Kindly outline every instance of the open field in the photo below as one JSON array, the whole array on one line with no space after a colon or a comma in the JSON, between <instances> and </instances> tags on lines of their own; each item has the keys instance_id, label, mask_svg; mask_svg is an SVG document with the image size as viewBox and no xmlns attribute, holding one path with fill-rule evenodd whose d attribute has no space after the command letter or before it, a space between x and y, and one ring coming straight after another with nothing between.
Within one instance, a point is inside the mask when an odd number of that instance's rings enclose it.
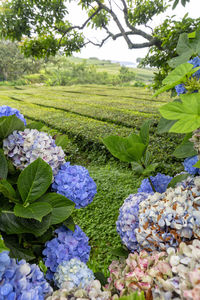
<instances>
[{"instance_id":1,"label":"open field","mask_svg":"<svg viewBox=\"0 0 200 300\"><path fill-rule=\"evenodd\" d=\"M112 258L110 249L120 245L120 239L116 232L115 223L118 216L118 211L124 200L131 193L135 193L142 180L132 173L130 165L121 162L111 157L102 142L102 137L113 135L127 136L132 132L138 130L143 120L152 119L151 142L152 161L161 161L157 171L167 174L174 174L182 170L181 162L170 156L179 138L174 135L157 135L156 128L159 116L158 108L170 100L167 94L156 99L151 97L151 91L143 88L112 87L91 85L50 87L42 86L32 86L0 87L0 105L8 105L18 109L27 118L28 122L32 120L42 121L45 125L43 130L47 131L53 134L60 132L67 134L70 140L69 144L66 150L67 158L74 164L81 164L87 168L97 184L98 193L93 202L86 208L75 211L74 218L89 237L92 248L90 263L91 267L96 271L106 267Z\"/></svg>"}]
</instances>

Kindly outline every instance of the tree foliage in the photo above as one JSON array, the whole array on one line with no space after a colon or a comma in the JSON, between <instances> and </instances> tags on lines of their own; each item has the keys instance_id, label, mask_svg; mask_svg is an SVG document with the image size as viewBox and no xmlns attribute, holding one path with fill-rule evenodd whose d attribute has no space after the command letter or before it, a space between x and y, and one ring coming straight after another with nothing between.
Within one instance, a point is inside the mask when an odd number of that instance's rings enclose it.
<instances>
[{"instance_id":1,"label":"tree foliage","mask_svg":"<svg viewBox=\"0 0 200 300\"><path fill-rule=\"evenodd\" d=\"M37 73L41 67L42 63L41 61L33 59L34 58L25 58L23 54L21 53L17 44L7 41L2 40L1 42L0 40L0 81L9 80L15 80L19 78L24 74Z\"/></svg>"},{"instance_id":2,"label":"tree foliage","mask_svg":"<svg viewBox=\"0 0 200 300\"><path fill-rule=\"evenodd\" d=\"M151 28L152 21L156 15L159 15L166 11L169 6L174 8L181 3L184 7L190 0L122 0L117 1L111 0L79 0L79 5L86 14L85 21L81 24L72 24L70 21L70 5L75 3L77 0L45 0L5 0L2 4L0 12L0 32L2 37L21 42L21 46L26 56L48 57L50 55L55 55L59 50L70 56L74 51L78 51L87 44L90 43L97 46L101 46L110 39L116 40L120 38L124 39L129 49L150 48L148 55L143 61L143 65L147 64L154 67L164 66L158 76L163 78L169 69L167 62L169 58L175 56L175 49L179 34L183 32L190 32L200 25L200 19L194 20L185 15L182 21L178 21L173 18L166 18L162 24L155 28ZM104 31L105 37L100 41L88 39L84 34L84 30L87 26ZM137 36L142 37L141 42L137 42ZM115 23L115 26L110 26Z\"/></svg>"}]
</instances>

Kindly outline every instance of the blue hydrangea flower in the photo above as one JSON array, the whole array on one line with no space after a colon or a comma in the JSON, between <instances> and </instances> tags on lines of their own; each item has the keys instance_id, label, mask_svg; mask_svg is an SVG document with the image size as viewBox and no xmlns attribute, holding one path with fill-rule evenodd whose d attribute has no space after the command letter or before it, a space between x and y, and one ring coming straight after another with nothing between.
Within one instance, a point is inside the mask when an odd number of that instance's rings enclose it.
<instances>
[{"instance_id":1,"label":"blue hydrangea flower","mask_svg":"<svg viewBox=\"0 0 200 300\"><path fill-rule=\"evenodd\" d=\"M194 65L193 69L194 68L199 67L200 65L200 57L198 56L197 56L192 59L187 62ZM200 77L200 70L199 70L192 75L198 78Z\"/></svg>"},{"instance_id":2,"label":"blue hydrangea flower","mask_svg":"<svg viewBox=\"0 0 200 300\"><path fill-rule=\"evenodd\" d=\"M185 171L192 175L200 174L200 169L198 168L193 167L193 165L197 163L198 159L198 156L194 156L192 157L186 158L183 163Z\"/></svg>"},{"instance_id":3,"label":"blue hydrangea flower","mask_svg":"<svg viewBox=\"0 0 200 300\"><path fill-rule=\"evenodd\" d=\"M45 249L43 250L44 260L46 267L49 268L47 272L47 278L52 279L58 265L64 261L68 261L73 258L77 258L86 263L88 261L90 252L90 247L88 243L88 238L84 232L83 232L79 226L76 226L74 232L64 226L60 226L55 232L57 236L45 244Z\"/></svg>"},{"instance_id":4,"label":"blue hydrangea flower","mask_svg":"<svg viewBox=\"0 0 200 300\"><path fill-rule=\"evenodd\" d=\"M1 280L3 275L6 269L10 263L9 251L8 253L8 251L4 251L0 253L0 282Z\"/></svg>"},{"instance_id":5,"label":"blue hydrangea flower","mask_svg":"<svg viewBox=\"0 0 200 300\"><path fill-rule=\"evenodd\" d=\"M166 191L168 185L172 179L173 177L159 173L155 176L150 176L150 178L154 187L156 191L157 192L162 193ZM149 181L149 179L144 179L141 184L140 187L139 189L138 187L138 192L141 193L141 192L145 193L149 193L150 194L154 193Z\"/></svg>"},{"instance_id":6,"label":"blue hydrangea flower","mask_svg":"<svg viewBox=\"0 0 200 300\"><path fill-rule=\"evenodd\" d=\"M179 84L175 86L175 90L176 90L178 96L181 94L185 94L187 91L184 84Z\"/></svg>"},{"instance_id":7,"label":"blue hydrangea flower","mask_svg":"<svg viewBox=\"0 0 200 300\"><path fill-rule=\"evenodd\" d=\"M116 223L117 231L121 238L123 244L130 250L134 252L134 251L138 249L138 245L137 240L135 234L135 229L138 228L139 224L138 217L139 205L140 203L148 198L149 194L143 193L138 193L136 194L132 194L126 199L125 200L119 211L119 215L118 219Z\"/></svg>"},{"instance_id":8,"label":"blue hydrangea flower","mask_svg":"<svg viewBox=\"0 0 200 300\"><path fill-rule=\"evenodd\" d=\"M70 162L67 162L61 166L60 169L54 179L54 183L52 184L52 188L58 193L65 196L76 204L75 207L80 208L86 207L87 205L91 203L97 191L96 185L93 179L89 175L88 170L82 166L75 165L73 166L70 165Z\"/></svg>"},{"instance_id":9,"label":"blue hydrangea flower","mask_svg":"<svg viewBox=\"0 0 200 300\"><path fill-rule=\"evenodd\" d=\"M58 266L56 271L54 275L54 280L57 286L57 287L62 288L63 284L67 284L68 288L73 289L77 287L85 288L93 279L94 281L94 275L92 271L88 268L86 264L82 262L78 259L74 258L69 261L64 261Z\"/></svg>"},{"instance_id":10,"label":"blue hydrangea flower","mask_svg":"<svg viewBox=\"0 0 200 300\"><path fill-rule=\"evenodd\" d=\"M15 300L13 299L22 300L43 300L45 295L52 293L52 289L44 278L44 274L40 271L39 267L34 264L31 265L24 260L18 262L14 259L9 259L9 265L7 261L7 265L1 277L0 288L0 300ZM7 260L7 256L5 260L3 257L3 261ZM6 256L8 255L6 251Z\"/></svg>"},{"instance_id":11,"label":"blue hydrangea flower","mask_svg":"<svg viewBox=\"0 0 200 300\"><path fill-rule=\"evenodd\" d=\"M23 120L25 127L26 125L26 121L24 117L17 109L4 105L2 106L0 106L0 117L15 115L16 115L16 117L20 119L22 122Z\"/></svg>"},{"instance_id":12,"label":"blue hydrangea flower","mask_svg":"<svg viewBox=\"0 0 200 300\"><path fill-rule=\"evenodd\" d=\"M60 166L65 162L65 154L61 147L57 146L54 139L51 136L44 132L40 132L35 129L26 129L23 131L15 131L11 134L5 139L3 141L3 146L4 152L12 161L15 167L22 170L39 157L40 157L47 163L51 166L54 175L56 175L58 171Z\"/></svg>"}]
</instances>

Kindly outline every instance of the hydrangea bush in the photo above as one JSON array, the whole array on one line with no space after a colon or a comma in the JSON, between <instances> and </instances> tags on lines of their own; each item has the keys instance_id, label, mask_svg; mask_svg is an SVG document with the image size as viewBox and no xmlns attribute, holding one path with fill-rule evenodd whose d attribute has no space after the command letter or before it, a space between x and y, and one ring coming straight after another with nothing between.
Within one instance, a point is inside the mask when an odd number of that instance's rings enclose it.
<instances>
[{"instance_id":1,"label":"hydrangea bush","mask_svg":"<svg viewBox=\"0 0 200 300\"><path fill-rule=\"evenodd\" d=\"M78 225L74 231L74 232L64 226L62 226L55 230L55 232L57 235L56 237L46 243L45 248L43 251L44 259L45 264L48 269L47 276L48 279L53 279L53 274L55 273L58 266L60 264L64 261L68 261L73 258L77 258L81 261L85 263L88 261L90 252L90 247L88 243L88 238Z\"/></svg>"},{"instance_id":2,"label":"hydrangea bush","mask_svg":"<svg viewBox=\"0 0 200 300\"><path fill-rule=\"evenodd\" d=\"M86 206L91 203L97 191L95 182L89 175L89 173L87 169L81 166L75 165L71 166L69 161L61 166L59 171L57 175L55 176L54 181L52 188L58 193L66 197L75 203L75 208L82 208Z\"/></svg>"},{"instance_id":3,"label":"hydrangea bush","mask_svg":"<svg viewBox=\"0 0 200 300\"><path fill-rule=\"evenodd\" d=\"M0 287L0 299L3 300L17 299L22 300L39 300L44 299L44 296L52 293L52 289L47 281L45 280L44 275L37 265L28 263L24 260L19 261L19 262L14 259L10 258L7 251L3 251L0 255L1 268Z\"/></svg>"},{"instance_id":4,"label":"hydrangea bush","mask_svg":"<svg viewBox=\"0 0 200 300\"><path fill-rule=\"evenodd\" d=\"M4 153L11 159L15 167L22 170L39 157L40 157L51 166L54 175L56 175L58 171L60 166L65 163L65 156L64 152L61 147L56 146L55 141L51 136L44 132L40 132L35 129L26 129L23 131L15 131L5 139L4 138L3 145Z\"/></svg>"}]
</instances>

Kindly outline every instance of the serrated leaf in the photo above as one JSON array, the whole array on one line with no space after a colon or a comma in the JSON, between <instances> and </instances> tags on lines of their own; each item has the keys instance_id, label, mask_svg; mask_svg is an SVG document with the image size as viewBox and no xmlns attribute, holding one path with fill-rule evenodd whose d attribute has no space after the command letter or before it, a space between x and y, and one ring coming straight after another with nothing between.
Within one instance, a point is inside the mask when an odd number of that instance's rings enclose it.
<instances>
[{"instance_id":1,"label":"serrated leaf","mask_svg":"<svg viewBox=\"0 0 200 300\"><path fill-rule=\"evenodd\" d=\"M189 74L193 70L193 72L196 68L193 69L193 65L189 63L185 63L183 64L182 64L177 67L171 72L169 74L162 82L164 85L173 84L174 84L175 81L176 83L175 85L181 81L183 81L186 75ZM195 72L200 68L198 66L198 68Z\"/></svg>"},{"instance_id":2,"label":"serrated leaf","mask_svg":"<svg viewBox=\"0 0 200 300\"><path fill-rule=\"evenodd\" d=\"M64 149L67 147L67 146L69 142L69 139L67 135L57 135L56 138L55 142L57 146L61 146L63 150Z\"/></svg>"},{"instance_id":3,"label":"serrated leaf","mask_svg":"<svg viewBox=\"0 0 200 300\"><path fill-rule=\"evenodd\" d=\"M4 251L9 251L9 250L6 246L3 240L1 234L0 236L0 253Z\"/></svg>"},{"instance_id":4,"label":"serrated leaf","mask_svg":"<svg viewBox=\"0 0 200 300\"><path fill-rule=\"evenodd\" d=\"M132 169L136 174L141 175L142 174L144 169L142 165L141 164L136 162L132 162L131 165L132 165Z\"/></svg>"},{"instance_id":5,"label":"serrated leaf","mask_svg":"<svg viewBox=\"0 0 200 300\"><path fill-rule=\"evenodd\" d=\"M149 130L151 122L151 120L148 120L144 122L143 123L140 129L140 137L143 144L148 145L149 141Z\"/></svg>"},{"instance_id":6,"label":"serrated leaf","mask_svg":"<svg viewBox=\"0 0 200 300\"><path fill-rule=\"evenodd\" d=\"M122 247L117 247L119 248L112 249L111 253L116 256L120 257L124 257L127 258L129 254L129 251L125 249Z\"/></svg>"},{"instance_id":7,"label":"serrated leaf","mask_svg":"<svg viewBox=\"0 0 200 300\"><path fill-rule=\"evenodd\" d=\"M51 184L53 175L51 167L45 162L40 158L36 160L23 170L18 179L17 186L22 199L24 203L24 204L33 202L45 193L50 185Z\"/></svg>"},{"instance_id":8,"label":"serrated leaf","mask_svg":"<svg viewBox=\"0 0 200 300\"><path fill-rule=\"evenodd\" d=\"M131 135L127 137L111 136L108 137L103 139L103 142L108 149L111 153L114 156L121 160L121 161L130 162L136 161L141 158L141 156L144 152L146 148L146 144L145 146L141 141L141 137L135 134L131 134Z\"/></svg>"},{"instance_id":9,"label":"serrated leaf","mask_svg":"<svg viewBox=\"0 0 200 300\"><path fill-rule=\"evenodd\" d=\"M154 163L152 164L147 167L146 166L146 170L145 168L142 174L143 176L147 176L151 174L151 173L155 171L159 164L160 163Z\"/></svg>"},{"instance_id":10,"label":"serrated leaf","mask_svg":"<svg viewBox=\"0 0 200 300\"><path fill-rule=\"evenodd\" d=\"M193 167L198 168L200 168L200 160L194 165L193 166Z\"/></svg>"},{"instance_id":11,"label":"serrated leaf","mask_svg":"<svg viewBox=\"0 0 200 300\"><path fill-rule=\"evenodd\" d=\"M17 196L16 192L12 186L7 180L4 179L0 181L0 194L1 192L4 196L5 197L9 199L14 202L16 201L17 197Z\"/></svg>"},{"instance_id":12,"label":"serrated leaf","mask_svg":"<svg viewBox=\"0 0 200 300\"><path fill-rule=\"evenodd\" d=\"M16 204L14 208L14 212L17 217L32 219L35 219L41 222L43 217L50 213L52 210L52 208L50 204L49 203L41 202L38 201L26 207L20 204Z\"/></svg>"},{"instance_id":13,"label":"serrated leaf","mask_svg":"<svg viewBox=\"0 0 200 300\"><path fill-rule=\"evenodd\" d=\"M186 179L189 175L188 173L186 174L181 174L176 176L169 182L168 187L169 189L169 187L173 188L177 185L176 184Z\"/></svg>"},{"instance_id":14,"label":"serrated leaf","mask_svg":"<svg viewBox=\"0 0 200 300\"><path fill-rule=\"evenodd\" d=\"M195 93L193 94L188 94L182 95L180 96L182 101L181 103L179 102L175 102L169 103L163 106L159 109L162 116L167 119L172 120L177 120L177 122L170 128L169 132L182 133L187 133L193 131L198 128L200 127L200 95L199 93Z\"/></svg>"},{"instance_id":15,"label":"serrated leaf","mask_svg":"<svg viewBox=\"0 0 200 300\"><path fill-rule=\"evenodd\" d=\"M2 149L0 149L0 181L1 179L5 179L7 178L8 170L8 164L6 158Z\"/></svg>"},{"instance_id":16,"label":"serrated leaf","mask_svg":"<svg viewBox=\"0 0 200 300\"><path fill-rule=\"evenodd\" d=\"M5 117L1 117L0 120L0 140L2 140L6 138L9 135L15 130L24 130L24 125L23 121L22 121L14 115L10 115L12 116Z\"/></svg>"},{"instance_id":17,"label":"serrated leaf","mask_svg":"<svg viewBox=\"0 0 200 300\"><path fill-rule=\"evenodd\" d=\"M36 122L32 122L27 125L26 128L33 129L38 129L36 130L40 131L44 125L42 122L34 121Z\"/></svg>"},{"instance_id":18,"label":"serrated leaf","mask_svg":"<svg viewBox=\"0 0 200 300\"><path fill-rule=\"evenodd\" d=\"M56 224L58 224L66 220L71 215L73 211L75 206L74 202L71 201L64 196L57 193L48 193L46 194L40 198L42 202L45 202L51 205L52 208L51 225Z\"/></svg>"},{"instance_id":19,"label":"serrated leaf","mask_svg":"<svg viewBox=\"0 0 200 300\"><path fill-rule=\"evenodd\" d=\"M157 130L158 134L160 134L168 132L172 126L176 123L177 120L168 120L162 117L161 117L158 124Z\"/></svg>"},{"instance_id":20,"label":"serrated leaf","mask_svg":"<svg viewBox=\"0 0 200 300\"><path fill-rule=\"evenodd\" d=\"M50 226L51 222L51 214L47 215L48 216L43 217L42 222L35 220L16 217L13 212L4 212L0 214L0 230L1 230L7 233L8 235L13 234L30 233L36 236L37 237L43 235L47 230Z\"/></svg>"},{"instance_id":21,"label":"serrated leaf","mask_svg":"<svg viewBox=\"0 0 200 300\"><path fill-rule=\"evenodd\" d=\"M63 222L63 225L67 227L69 229L74 232L75 230L76 223L75 225L73 218L70 216L68 219Z\"/></svg>"},{"instance_id":22,"label":"serrated leaf","mask_svg":"<svg viewBox=\"0 0 200 300\"><path fill-rule=\"evenodd\" d=\"M197 155L197 151L194 148L194 144L188 140L192 137L192 133L187 133L182 142L175 150L172 155L178 158L184 158L191 157Z\"/></svg>"},{"instance_id":23,"label":"serrated leaf","mask_svg":"<svg viewBox=\"0 0 200 300\"><path fill-rule=\"evenodd\" d=\"M21 247L20 246L16 239L13 239L13 237L6 236L5 238L5 242L7 246L10 250L9 256L16 259L20 260L23 259L27 261L31 261L31 260L35 259L35 255L34 254L31 250L25 249Z\"/></svg>"}]
</instances>

